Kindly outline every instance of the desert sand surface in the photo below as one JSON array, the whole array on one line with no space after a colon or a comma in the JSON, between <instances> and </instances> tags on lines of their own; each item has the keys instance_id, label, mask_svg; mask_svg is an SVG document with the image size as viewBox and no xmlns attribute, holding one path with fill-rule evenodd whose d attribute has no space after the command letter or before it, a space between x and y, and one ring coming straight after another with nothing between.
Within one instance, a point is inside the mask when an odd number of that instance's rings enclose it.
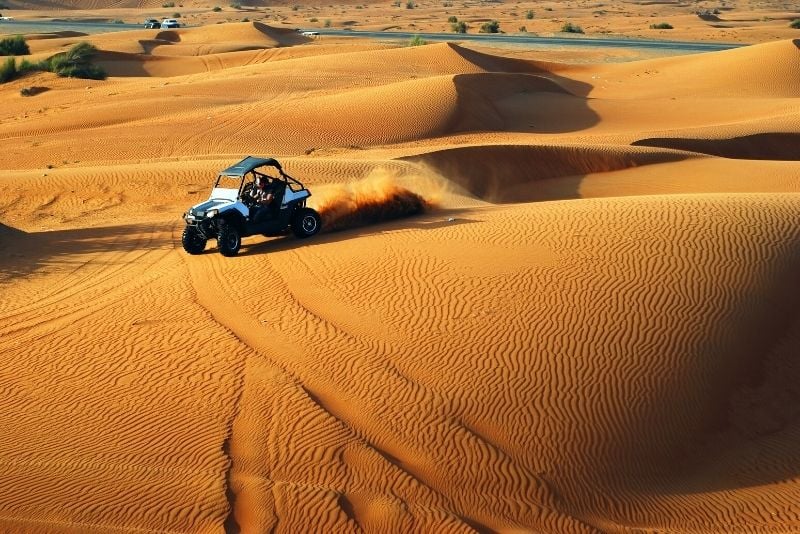
<instances>
[{"instance_id":1,"label":"desert sand surface","mask_svg":"<svg viewBox=\"0 0 800 534\"><path fill-rule=\"evenodd\" d=\"M731 51L608 63L601 52L516 50L443 43L412 47L355 39L308 39L273 21L250 21L164 31L139 30L87 36L53 34L29 40L33 59L45 58L83 39L95 43L108 80L79 80L36 72L0 86L0 533L411 532L798 532L800 523L800 41L785 34ZM182 212L207 198L215 173L247 155L276 156L289 174L307 183L328 230L310 239L248 237L238 257L224 258L211 240L204 254L191 257L181 249ZM159 2L118 2L112 8L136 18L163 11ZM609 4L599 9L668 12L677 2ZM100 1L68 4L87 16L104 17ZM412 197L424 200L426 212L401 219ZM708 28L692 27L681 37L716 38ZM46 15L58 14L65 3L37 3ZM749 40L759 32L744 27L730 38ZM476 4L475 10L509 10L506 4ZM332 8L299 6L302 17ZM201 3L186 2L184 11L209 12ZM269 8L285 15L297 12L288 5ZM364 225L367 209L381 221Z\"/></svg>"}]
</instances>

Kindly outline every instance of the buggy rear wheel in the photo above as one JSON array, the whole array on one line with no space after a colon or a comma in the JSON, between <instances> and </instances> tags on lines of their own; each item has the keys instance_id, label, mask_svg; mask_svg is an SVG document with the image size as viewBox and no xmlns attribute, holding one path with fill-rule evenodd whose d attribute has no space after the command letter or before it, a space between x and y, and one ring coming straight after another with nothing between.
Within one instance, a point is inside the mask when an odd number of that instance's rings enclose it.
<instances>
[{"instance_id":1,"label":"buggy rear wheel","mask_svg":"<svg viewBox=\"0 0 800 534\"><path fill-rule=\"evenodd\" d=\"M307 238L312 236L319 232L321 228L321 219L318 213L314 210L310 208L300 208L294 214L291 226L294 233L298 238Z\"/></svg>"}]
</instances>

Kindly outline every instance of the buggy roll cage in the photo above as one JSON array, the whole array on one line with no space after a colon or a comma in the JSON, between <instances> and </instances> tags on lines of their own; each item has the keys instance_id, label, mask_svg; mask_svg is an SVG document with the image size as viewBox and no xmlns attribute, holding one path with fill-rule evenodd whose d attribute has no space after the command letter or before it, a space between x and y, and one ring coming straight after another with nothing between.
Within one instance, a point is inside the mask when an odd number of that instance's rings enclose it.
<instances>
[{"instance_id":1,"label":"buggy roll cage","mask_svg":"<svg viewBox=\"0 0 800 534\"><path fill-rule=\"evenodd\" d=\"M239 162L224 170L219 173L215 184L215 188L219 185L220 179L225 176L235 178L240 178L239 192L240 196L245 182L245 177L250 173L262 176L269 176L265 174L256 172L256 169L266 166L270 166L277 169L280 177L290 189L294 192L305 189L305 186L300 182L284 172L279 162L272 158L259 158L248 156ZM274 177L269 178L278 179Z\"/></svg>"}]
</instances>

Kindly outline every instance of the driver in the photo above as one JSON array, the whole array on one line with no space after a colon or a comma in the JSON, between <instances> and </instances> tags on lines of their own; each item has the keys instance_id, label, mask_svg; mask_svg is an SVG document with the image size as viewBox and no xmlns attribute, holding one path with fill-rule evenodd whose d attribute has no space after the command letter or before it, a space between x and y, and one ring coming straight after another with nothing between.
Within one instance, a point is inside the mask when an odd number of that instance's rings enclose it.
<instances>
[{"instance_id":1,"label":"driver","mask_svg":"<svg viewBox=\"0 0 800 534\"><path fill-rule=\"evenodd\" d=\"M268 207L274 198L274 194L270 186L268 177L263 175L257 175L253 187L250 192L250 196L254 199L256 209L253 218L253 222L261 222L268 212Z\"/></svg>"},{"instance_id":2,"label":"driver","mask_svg":"<svg viewBox=\"0 0 800 534\"><path fill-rule=\"evenodd\" d=\"M269 179L267 176L257 175L255 181L254 186L251 190L250 194L257 203L262 206L267 206L273 199L274 195L269 185Z\"/></svg>"}]
</instances>

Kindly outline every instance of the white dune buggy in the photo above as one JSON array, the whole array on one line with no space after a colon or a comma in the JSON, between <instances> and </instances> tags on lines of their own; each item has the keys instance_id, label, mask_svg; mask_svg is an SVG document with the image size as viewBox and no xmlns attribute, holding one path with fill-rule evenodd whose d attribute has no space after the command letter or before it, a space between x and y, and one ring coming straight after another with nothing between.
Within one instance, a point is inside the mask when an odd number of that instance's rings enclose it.
<instances>
[{"instance_id":1,"label":"white dune buggy","mask_svg":"<svg viewBox=\"0 0 800 534\"><path fill-rule=\"evenodd\" d=\"M182 237L182 244L185 251L193 255L202 253L209 239L216 239L220 253L225 256L235 256L240 250L242 238L259 234L270 237L286 234L291 230L299 239L314 236L321 229L321 219L316 211L306 206L306 199L312 195L300 182L284 173L282 167L275 159L248 157L220 172L208 200L192 207L183 215L186 225ZM256 178L268 179L272 200L267 206L261 205L250 194L255 185ZM271 176L258 170L269 166L277 170L278 176Z\"/></svg>"}]
</instances>

